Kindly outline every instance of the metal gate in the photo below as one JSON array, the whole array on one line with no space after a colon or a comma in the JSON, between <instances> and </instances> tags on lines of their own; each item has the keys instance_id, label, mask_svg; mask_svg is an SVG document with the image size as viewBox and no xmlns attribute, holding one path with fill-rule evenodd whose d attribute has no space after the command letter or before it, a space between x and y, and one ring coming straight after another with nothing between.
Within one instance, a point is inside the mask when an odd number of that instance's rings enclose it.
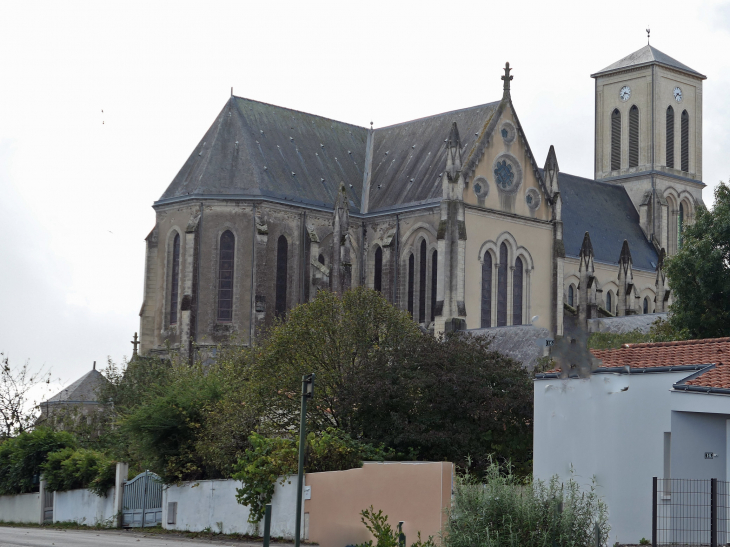
<instances>
[{"instance_id":1,"label":"metal gate","mask_svg":"<svg viewBox=\"0 0 730 547\"><path fill-rule=\"evenodd\" d=\"M43 496L43 523L53 523L53 510L54 492L49 491L46 489L44 489Z\"/></svg>"},{"instance_id":2,"label":"metal gate","mask_svg":"<svg viewBox=\"0 0 730 547\"><path fill-rule=\"evenodd\" d=\"M146 470L124 484L122 507L122 526L127 527L137 527L154 526L161 523L162 517L162 483L159 476Z\"/></svg>"}]
</instances>

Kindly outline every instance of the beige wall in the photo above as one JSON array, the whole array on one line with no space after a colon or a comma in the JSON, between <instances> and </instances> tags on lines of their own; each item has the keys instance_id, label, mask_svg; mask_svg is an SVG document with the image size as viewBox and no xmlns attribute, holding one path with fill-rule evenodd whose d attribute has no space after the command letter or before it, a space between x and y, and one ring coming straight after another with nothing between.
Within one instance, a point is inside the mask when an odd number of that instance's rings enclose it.
<instances>
[{"instance_id":1,"label":"beige wall","mask_svg":"<svg viewBox=\"0 0 730 547\"><path fill-rule=\"evenodd\" d=\"M305 501L304 512L309 514L309 541L319 544L323 547L341 547L373 539L360 520L360 512L372 505L376 511L381 510L389 516L388 521L395 527L399 521L404 521L403 529L409 545L416 540L418 531L425 540L430 534L437 540L446 518L444 510L450 507L453 475L454 471L453 464L445 462L396 462L376 463L364 463L362 468L343 471L306 474L306 485L311 487L311 499Z\"/></svg>"}]
</instances>

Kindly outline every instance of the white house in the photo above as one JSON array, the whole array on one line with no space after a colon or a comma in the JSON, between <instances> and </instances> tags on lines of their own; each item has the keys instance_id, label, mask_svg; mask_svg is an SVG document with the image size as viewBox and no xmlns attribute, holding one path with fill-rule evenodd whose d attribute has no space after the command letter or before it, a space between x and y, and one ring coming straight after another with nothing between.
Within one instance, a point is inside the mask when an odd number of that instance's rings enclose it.
<instances>
[{"instance_id":1,"label":"white house","mask_svg":"<svg viewBox=\"0 0 730 547\"><path fill-rule=\"evenodd\" d=\"M730 480L730 338L624 345L621 349L592 351L603 364L586 378L561 378L559 373L538 374L534 383L534 476L545 481L555 474L566 480L573 471L575 479L587 485L595 476L601 495L607 503L611 528L610 543L638 543L641 537L651 539L652 495L652 478L709 479Z\"/></svg>"}]
</instances>

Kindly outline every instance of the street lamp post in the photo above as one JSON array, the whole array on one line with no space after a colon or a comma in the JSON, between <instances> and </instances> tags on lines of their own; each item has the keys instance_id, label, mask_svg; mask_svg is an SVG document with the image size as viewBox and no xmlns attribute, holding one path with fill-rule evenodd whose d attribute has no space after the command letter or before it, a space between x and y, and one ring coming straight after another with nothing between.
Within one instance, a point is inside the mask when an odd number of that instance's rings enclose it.
<instances>
[{"instance_id":1,"label":"street lamp post","mask_svg":"<svg viewBox=\"0 0 730 547\"><path fill-rule=\"evenodd\" d=\"M297 495L296 526L295 529L295 547L300 547L301 537L301 531L303 484L303 474L306 439L306 419L307 399L313 398L314 388L314 382L315 374L304 375L302 379L302 394L300 423L299 452Z\"/></svg>"}]
</instances>

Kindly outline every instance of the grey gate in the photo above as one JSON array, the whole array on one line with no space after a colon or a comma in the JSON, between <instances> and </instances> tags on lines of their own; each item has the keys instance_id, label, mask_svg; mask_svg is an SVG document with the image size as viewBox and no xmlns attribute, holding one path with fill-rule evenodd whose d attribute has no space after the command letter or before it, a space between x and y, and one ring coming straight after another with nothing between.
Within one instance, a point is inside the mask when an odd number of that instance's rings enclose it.
<instances>
[{"instance_id":1,"label":"grey gate","mask_svg":"<svg viewBox=\"0 0 730 547\"><path fill-rule=\"evenodd\" d=\"M154 526L161 523L162 517L162 483L159 476L149 471L145 471L124 484L122 507L122 526L127 527L137 527Z\"/></svg>"},{"instance_id":2,"label":"grey gate","mask_svg":"<svg viewBox=\"0 0 730 547\"><path fill-rule=\"evenodd\" d=\"M46 489L44 489L43 496L43 523L53 523L53 510L54 492L49 491Z\"/></svg>"}]
</instances>

